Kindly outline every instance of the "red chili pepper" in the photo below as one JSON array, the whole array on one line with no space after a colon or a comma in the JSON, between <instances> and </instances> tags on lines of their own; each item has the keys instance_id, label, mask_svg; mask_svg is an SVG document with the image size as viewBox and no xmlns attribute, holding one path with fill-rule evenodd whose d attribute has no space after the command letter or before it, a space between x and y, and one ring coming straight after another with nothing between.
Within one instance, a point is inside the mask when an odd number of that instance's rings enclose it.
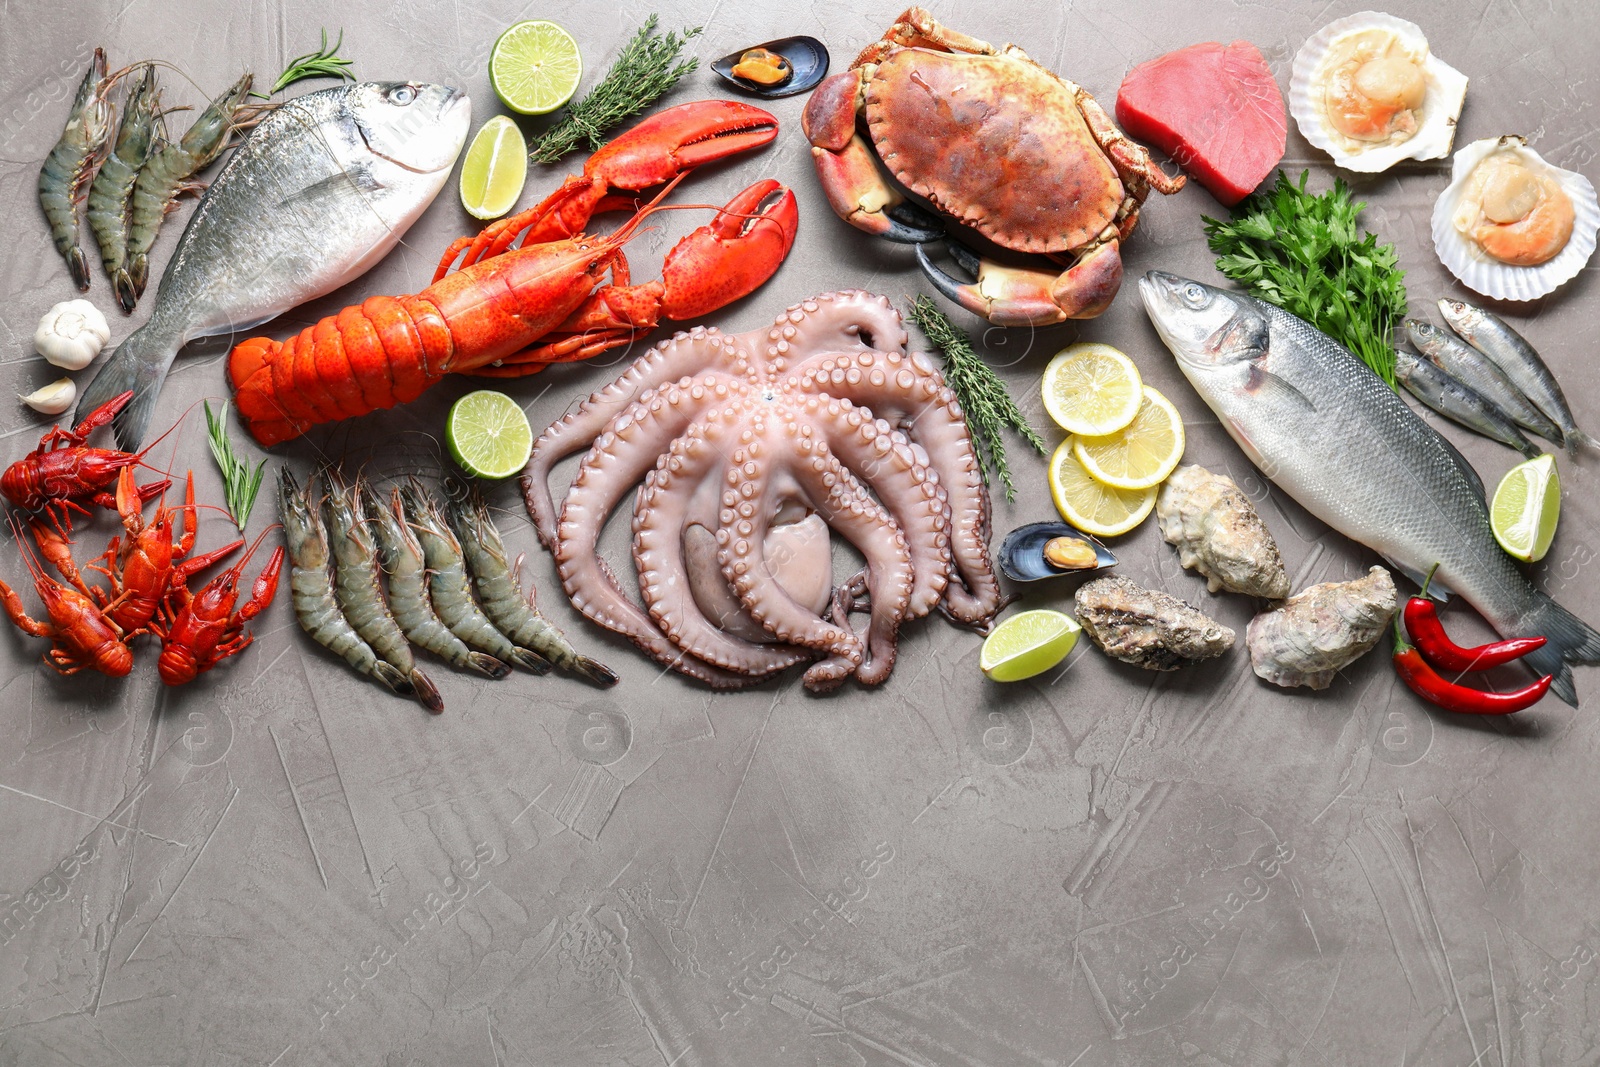
<instances>
[{"instance_id":1,"label":"red chili pepper","mask_svg":"<svg viewBox=\"0 0 1600 1067\"><path fill-rule=\"evenodd\" d=\"M1423 657L1436 667L1451 672L1483 671L1509 663L1545 645L1547 639L1542 636L1508 639L1471 647L1460 646L1451 640L1438 617L1435 602L1420 594L1409 599L1404 610L1404 625Z\"/></svg>"},{"instance_id":2,"label":"red chili pepper","mask_svg":"<svg viewBox=\"0 0 1600 1067\"><path fill-rule=\"evenodd\" d=\"M1441 676L1422 656L1417 648L1406 641L1400 618L1395 619L1395 643L1393 659L1398 675L1412 691L1426 701L1456 713L1493 715L1513 713L1527 708L1538 702L1550 688L1554 676L1546 675L1522 689L1504 693L1489 692L1455 684Z\"/></svg>"}]
</instances>

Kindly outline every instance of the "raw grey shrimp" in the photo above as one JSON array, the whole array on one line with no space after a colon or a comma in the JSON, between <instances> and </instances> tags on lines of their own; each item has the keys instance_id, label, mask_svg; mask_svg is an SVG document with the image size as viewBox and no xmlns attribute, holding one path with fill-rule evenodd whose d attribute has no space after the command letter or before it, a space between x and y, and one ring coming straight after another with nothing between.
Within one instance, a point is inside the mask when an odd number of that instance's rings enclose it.
<instances>
[{"instance_id":1,"label":"raw grey shrimp","mask_svg":"<svg viewBox=\"0 0 1600 1067\"><path fill-rule=\"evenodd\" d=\"M505 546L482 496L453 479L446 486L448 521L458 539L482 609L494 626L518 644L533 649L558 666L602 686L614 685L619 678L610 668L576 651L562 631L540 616L527 599L511 567Z\"/></svg>"},{"instance_id":2,"label":"raw grey shrimp","mask_svg":"<svg viewBox=\"0 0 1600 1067\"><path fill-rule=\"evenodd\" d=\"M128 216L131 194L139 172L150 157L156 140L156 126L159 109L159 90L155 84L154 65L146 63L143 76L129 91L114 145L93 180L88 195L87 221L98 246L104 268L123 310L132 312L136 299L125 269L127 253Z\"/></svg>"},{"instance_id":3,"label":"raw grey shrimp","mask_svg":"<svg viewBox=\"0 0 1600 1067\"><path fill-rule=\"evenodd\" d=\"M129 217L127 259L128 284L135 300L143 293L148 279L148 255L164 218L180 193L201 191L205 186L189 179L211 164L229 143L230 135L240 128L239 114L245 108L253 76L246 73L203 111L179 141L165 143L153 154L140 172L134 186Z\"/></svg>"},{"instance_id":4,"label":"raw grey shrimp","mask_svg":"<svg viewBox=\"0 0 1600 1067\"><path fill-rule=\"evenodd\" d=\"M436 714L443 712L443 701L434 683L417 666L408 642L385 601L381 584L377 549L363 515L360 499L349 491L335 473L328 472L327 530L334 555L334 593L345 619L377 655L409 679L421 704Z\"/></svg>"},{"instance_id":5,"label":"raw grey shrimp","mask_svg":"<svg viewBox=\"0 0 1600 1067\"><path fill-rule=\"evenodd\" d=\"M87 258L78 244L79 228L76 208L96 168L108 150L114 109L107 95L115 78L108 78L105 50L97 48L79 89L62 135L45 160L38 179L38 196L57 250L63 257L79 290L86 291L90 288L90 272Z\"/></svg>"},{"instance_id":6,"label":"raw grey shrimp","mask_svg":"<svg viewBox=\"0 0 1600 1067\"><path fill-rule=\"evenodd\" d=\"M280 470L279 507L291 563L291 595L297 622L314 640L341 657L360 674L371 676L398 694L412 695L412 684L398 669L379 658L345 619L336 600L329 571L329 546L318 503L312 497L314 482L309 481L303 494L287 465Z\"/></svg>"},{"instance_id":7,"label":"raw grey shrimp","mask_svg":"<svg viewBox=\"0 0 1600 1067\"><path fill-rule=\"evenodd\" d=\"M400 494L405 520L415 533L424 553L432 602L437 615L455 635L467 644L505 661L537 673L547 673L551 664L536 652L516 645L493 625L473 600L461 548L434 501L427 496L418 484L401 487Z\"/></svg>"},{"instance_id":8,"label":"raw grey shrimp","mask_svg":"<svg viewBox=\"0 0 1600 1067\"><path fill-rule=\"evenodd\" d=\"M398 488L393 491L390 507L378 500L364 481L358 480L356 489L362 496L364 512L374 534L382 567L387 579L390 610L410 642L439 656L458 668L469 669L494 679L504 678L511 670L507 664L483 652L472 650L439 619L430 601L423 550L405 521Z\"/></svg>"}]
</instances>

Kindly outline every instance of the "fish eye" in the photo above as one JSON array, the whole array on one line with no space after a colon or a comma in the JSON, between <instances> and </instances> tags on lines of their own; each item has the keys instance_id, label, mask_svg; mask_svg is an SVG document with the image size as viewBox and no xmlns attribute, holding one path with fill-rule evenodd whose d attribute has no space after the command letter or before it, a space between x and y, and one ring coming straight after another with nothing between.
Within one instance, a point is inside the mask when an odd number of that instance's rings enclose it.
<instances>
[{"instance_id":1,"label":"fish eye","mask_svg":"<svg viewBox=\"0 0 1600 1067\"><path fill-rule=\"evenodd\" d=\"M416 89L408 84L403 84L390 89L387 94L389 101L400 106L408 105L417 97Z\"/></svg>"},{"instance_id":2,"label":"fish eye","mask_svg":"<svg viewBox=\"0 0 1600 1067\"><path fill-rule=\"evenodd\" d=\"M1203 286L1196 283L1190 283L1183 288L1183 298L1191 307L1198 308L1202 307L1206 301L1206 292Z\"/></svg>"}]
</instances>

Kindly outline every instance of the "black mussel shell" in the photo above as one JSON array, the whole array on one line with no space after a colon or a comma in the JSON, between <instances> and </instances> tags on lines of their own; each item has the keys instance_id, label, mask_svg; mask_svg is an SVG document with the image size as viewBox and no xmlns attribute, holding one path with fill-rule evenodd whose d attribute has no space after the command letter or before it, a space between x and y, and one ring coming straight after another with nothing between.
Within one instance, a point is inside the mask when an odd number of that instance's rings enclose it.
<instances>
[{"instance_id":1,"label":"black mussel shell","mask_svg":"<svg viewBox=\"0 0 1600 1067\"><path fill-rule=\"evenodd\" d=\"M1116 557L1106 548L1076 529L1062 522L1038 522L1019 527L1009 533L1003 541L998 556L1002 572L1013 581L1028 582L1065 575L1094 573L1116 565ZM1046 560L1045 546L1059 537L1078 542L1093 554L1093 564L1075 568L1061 568Z\"/></svg>"},{"instance_id":2,"label":"black mussel shell","mask_svg":"<svg viewBox=\"0 0 1600 1067\"><path fill-rule=\"evenodd\" d=\"M717 74L744 92L763 98L779 98L798 94L811 90L827 75L830 59L826 47L817 39L807 36L794 36L747 46L713 61L711 67ZM780 85L766 86L732 75L733 69L747 52L759 48L777 54L788 62L793 71L793 75Z\"/></svg>"}]
</instances>

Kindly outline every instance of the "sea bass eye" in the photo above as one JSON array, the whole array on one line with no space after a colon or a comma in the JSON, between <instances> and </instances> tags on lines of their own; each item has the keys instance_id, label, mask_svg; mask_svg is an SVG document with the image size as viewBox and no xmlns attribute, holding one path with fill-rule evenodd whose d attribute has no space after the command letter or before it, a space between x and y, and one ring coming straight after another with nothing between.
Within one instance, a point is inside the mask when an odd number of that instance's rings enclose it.
<instances>
[{"instance_id":1,"label":"sea bass eye","mask_svg":"<svg viewBox=\"0 0 1600 1067\"><path fill-rule=\"evenodd\" d=\"M1195 283L1190 283L1183 288L1183 298L1187 304L1196 309L1203 307L1207 301L1207 294L1204 287Z\"/></svg>"},{"instance_id":2,"label":"sea bass eye","mask_svg":"<svg viewBox=\"0 0 1600 1067\"><path fill-rule=\"evenodd\" d=\"M400 106L409 105L416 97L416 89L409 84L397 86L388 91L387 96L390 102Z\"/></svg>"}]
</instances>

